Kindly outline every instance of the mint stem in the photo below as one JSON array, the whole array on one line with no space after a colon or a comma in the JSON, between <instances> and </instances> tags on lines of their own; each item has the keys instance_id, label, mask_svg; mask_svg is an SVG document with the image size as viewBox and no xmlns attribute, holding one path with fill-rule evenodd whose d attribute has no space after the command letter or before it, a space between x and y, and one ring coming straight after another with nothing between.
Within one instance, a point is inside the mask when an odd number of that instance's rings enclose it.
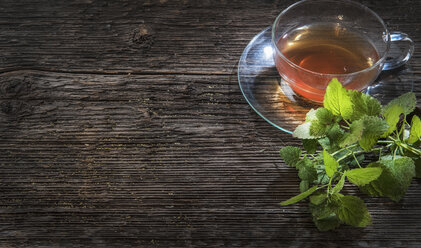
<instances>
[{"instance_id":1,"label":"mint stem","mask_svg":"<svg viewBox=\"0 0 421 248\"><path fill-rule=\"evenodd\" d=\"M318 187L317 190L324 188L328 186L328 184L325 184L325 185Z\"/></svg>"},{"instance_id":2,"label":"mint stem","mask_svg":"<svg viewBox=\"0 0 421 248\"><path fill-rule=\"evenodd\" d=\"M360 166L360 164L353 151L352 154L359 168L363 168Z\"/></svg>"},{"instance_id":3,"label":"mint stem","mask_svg":"<svg viewBox=\"0 0 421 248\"><path fill-rule=\"evenodd\" d=\"M333 175L330 179L328 185L327 183L328 187L327 192L329 195L330 191L331 187L332 189L331 182L332 184Z\"/></svg>"},{"instance_id":4,"label":"mint stem","mask_svg":"<svg viewBox=\"0 0 421 248\"><path fill-rule=\"evenodd\" d=\"M347 149L352 155L357 164L360 169L361 167L358 160L355 155L354 152L348 149Z\"/></svg>"},{"instance_id":5,"label":"mint stem","mask_svg":"<svg viewBox=\"0 0 421 248\"><path fill-rule=\"evenodd\" d=\"M349 126L345 126L341 125L341 128L345 129L350 130L350 127Z\"/></svg>"},{"instance_id":6,"label":"mint stem","mask_svg":"<svg viewBox=\"0 0 421 248\"><path fill-rule=\"evenodd\" d=\"M421 156L421 150L419 150L405 143L402 143L401 141L390 136L388 138L394 142L398 147L401 147L417 155ZM396 151L395 152L396 154Z\"/></svg>"},{"instance_id":7,"label":"mint stem","mask_svg":"<svg viewBox=\"0 0 421 248\"><path fill-rule=\"evenodd\" d=\"M345 159L351 155L354 155L363 153L366 151L355 151L357 152L348 153L337 160L337 162L341 162L340 161ZM372 151L375 151L382 150L382 148L375 148L377 149L372 149Z\"/></svg>"},{"instance_id":8,"label":"mint stem","mask_svg":"<svg viewBox=\"0 0 421 248\"><path fill-rule=\"evenodd\" d=\"M358 151L355 153L348 153L337 160L337 162L341 162L340 161L345 159L351 155L354 155L354 157L356 153L357 154L364 153L364 151Z\"/></svg>"},{"instance_id":9,"label":"mint stem","mask_svg":"<svg viewBox=\"0 0 421 248\"><path fill-rule=\"evenodd\" d=\"M352 148L358 146L358 144L354 144L354 145L349 146L336 151L337 152L332 153L331 155L333 156L345 150L349 150L349 148Z\"/></svg>"},{"instance_id":10,"label":"mint stem","mask_svg":"<svg viewBox=\"0 0 421 248\"><path fill-rule=\"evenodd\" d=\"M404 156L404 152L401 145L400 147L399 145L399 150L402 156Z\"/></svg>"},{"instance_id":11,"label":"mint stem","mask_svg":"<svg viewBox=\"0 0 421 248\"><path fill-rule=\"evenodd\" d=\"M396 147L393 153L393 160L395 160L396 153L398 149L398 147Z\"/></svg>"},{"instance_id":12,"label":"mint stem","mask_svg":"<svg viewBox=\"0 0 421 248\"><path fill-rule=\"evenodd\" d=\"M378 140L378 143L387 143L388 144L393 143L393 141L387 140Z\"/></svg>"},{"instance_id":13,"label":"mint stem","mask_svg":"<svg viewBox=\"0 0 421 248\"><path fill-rule=\"evenodd\" d=\"M349 127L351 124L345 119L343 119L346 123Z\"/></svg>"},{"instance_id":14,"label":"mint stem","mask_svg":"<svg viewBox=\"0 0 421 248\"><path fill-rule=\"evenodd\" d=\"M409 151L417 155L421 156L421 150L419 150L409 145L403 143L402 145L401 143L401 147L405 148L404 149Z\"/></svg>"},{"instance_id":15,"label":"mint stem","mask_svg":"<svg viewBox=\"0 0 421 248\"><path fill-rule=\"evenodd\" d=\"M405 127L405 122L406 124L405 118L406 120L406 115L404 115L404 120L403 118L404 122L403 121L402 125L399 131L398 135L399 139L402 135L403 138L403 134Z\"/></svg>"}]
</instances>

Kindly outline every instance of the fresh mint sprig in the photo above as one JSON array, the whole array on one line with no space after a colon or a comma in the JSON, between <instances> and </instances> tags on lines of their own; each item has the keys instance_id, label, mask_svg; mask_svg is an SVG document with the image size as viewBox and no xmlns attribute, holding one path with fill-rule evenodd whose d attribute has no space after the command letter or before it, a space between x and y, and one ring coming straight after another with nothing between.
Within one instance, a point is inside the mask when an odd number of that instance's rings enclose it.
<instances>
[{"instance_id":1,"label":"fresh mint sprig","mask_svg":"<svg viewBox=\"0 0 421 248\"><path fill-rule=\"evenodd\" d=\"M286 164L297 169L300 180L300 194L282 202L281 205L289 205L308 198L310 211L314 222L319 230L324 231L331 230L343 224L359 227L364 227L372 223L370 214L363 200L356 196L340 194L346 181L359 187L361 191L373 197L384 196L397 202L404 196L411 182L414 177L421 177L421 121L419 117L414 115L409 123L406 118L416 109L416 99L413 93L407 93L393 100L383 108L377 99L358 91L345 89L337 79L333 79L327 87L322 108L310 110L307 114L305 122L295 129L293 136L302 140L306 154L298 147L287 146L281 149L280 154ZM370 155L370 162L365 159L366 155Z\"/></svg>"}]
</instances>

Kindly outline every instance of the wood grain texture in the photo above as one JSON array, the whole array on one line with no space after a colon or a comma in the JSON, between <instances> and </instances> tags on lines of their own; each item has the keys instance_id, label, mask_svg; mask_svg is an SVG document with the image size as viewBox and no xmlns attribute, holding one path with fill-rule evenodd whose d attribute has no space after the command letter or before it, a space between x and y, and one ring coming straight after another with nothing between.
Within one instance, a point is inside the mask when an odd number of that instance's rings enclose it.
<instances>
[{"instance_id":1,"label":"wood grain texture","mask_svg":"<svg viewBox=\"0 0 421 248\"><path fill-rule=\"evenodd\" d=\"M315 228L305 202L282 208L278 203L298 193L298 179L295 171L282 163L278 154L280 146L300 144L288 134L280 132L254 113L241 95L236 76L236 64L243 49L253 36L271 23L279 11L295 1L98 1L84 0L64 2L50 1L14 1L2 0L0 7L0 247L307 247L421 247L421 181L414 180L405 198L399 204L380 198L364 198L373 217L373 225L362 230L345 226L335 231L322 233ZM360 1L379 13L392 29L404 31L421 47L421 5L419 1L397 1ZM417 48L411 63L416 95L421 98L421 50ZM350 186L347 191L354 194L357 190Z\"/></svg>"},{"instance_id":2,"label":"wood grain texture","mask_svg":"<svg viewBox=\"0 0 421 248\"><path fill-rule=\"evenodd\" d=\"M1 11L0 26L1 70L10 70L34 68L49 70L107 73L129 72L136 73L190 73L227 74L231 73L244 47L256 33L271 24L278 13L294 1L194 1L190 0L168 1L71 1L59 4L49 0L26 2L3 0L0 4ZM417 41L421 29L417 18L421 8L420 1L401 1L395 0L379 4L375 1L361 1L379 12L391 29L406 32Z\"/></svg>"}]
</instances>

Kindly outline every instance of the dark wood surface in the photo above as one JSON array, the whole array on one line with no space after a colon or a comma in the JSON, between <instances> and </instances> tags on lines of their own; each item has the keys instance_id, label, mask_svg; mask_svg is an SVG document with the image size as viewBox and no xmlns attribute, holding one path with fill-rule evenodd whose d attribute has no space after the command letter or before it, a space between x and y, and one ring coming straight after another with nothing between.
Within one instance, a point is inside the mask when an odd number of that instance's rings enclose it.
<instances>
[{"instance_id":1,"label":"dark wood surface","mask_svg":"<svg viewBox=\"0 0 421 248\"><path fill-rule=\"evenodd\" d=\"M298 193L298 180L295 170L284 166L277 153L282 146L300 144L297 140L271 126L256 114L245 101L238 86L236 64L244 48L253 36L272 23L277 14L294 1L165 0L125 1L101 1L89 0L67 1L23 1L1 0L0 8L0 247L307 247L421 247L421 180L414 180L405 198L399 204L383 198L365 199L373 219L373 225L364 229L344 226L332 232L320 232L314 227L305 202L283 208L278 203ZM391 29L408 33L416 43L416 51L409 65L414 73L415 93L421 98L421 2L417 0L383 1L365 0L360 2L373 9L384 19Z\"/></svg>"}]
</instances>

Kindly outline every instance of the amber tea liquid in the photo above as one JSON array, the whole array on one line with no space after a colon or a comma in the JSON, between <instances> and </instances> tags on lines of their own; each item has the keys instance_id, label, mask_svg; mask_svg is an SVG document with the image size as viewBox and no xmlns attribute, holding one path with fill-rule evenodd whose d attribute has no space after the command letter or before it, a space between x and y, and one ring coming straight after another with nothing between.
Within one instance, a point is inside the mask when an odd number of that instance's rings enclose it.
<instances>
[{"instance_id":1,"label":"amber tea liquid","mask_svg":"<svg viewBox=\"0 0 421 248\"><path fill-rule=\"evenodd\" d=\"M323 75L317 73L330 74L337 74L337 78L348 88L360 90L366 87L378 74L378 67L359 73L357 77L346 77L346 74L361 71L370 67L378 61L379 57L378 53L373 44L365 37L353 31L336 24L314 24L295 29L285 35L278 40L277 46L280 51L290 62L280 57L279 55L275 55L275 60L277 68L281 75L289 84L295 92L305 97L315 101L322 101L325 89L331 79ZM305 70L298 68L297 66L305 69ZM296 66L291 65L292 62Z\"/></svg>"}]
</instances>

